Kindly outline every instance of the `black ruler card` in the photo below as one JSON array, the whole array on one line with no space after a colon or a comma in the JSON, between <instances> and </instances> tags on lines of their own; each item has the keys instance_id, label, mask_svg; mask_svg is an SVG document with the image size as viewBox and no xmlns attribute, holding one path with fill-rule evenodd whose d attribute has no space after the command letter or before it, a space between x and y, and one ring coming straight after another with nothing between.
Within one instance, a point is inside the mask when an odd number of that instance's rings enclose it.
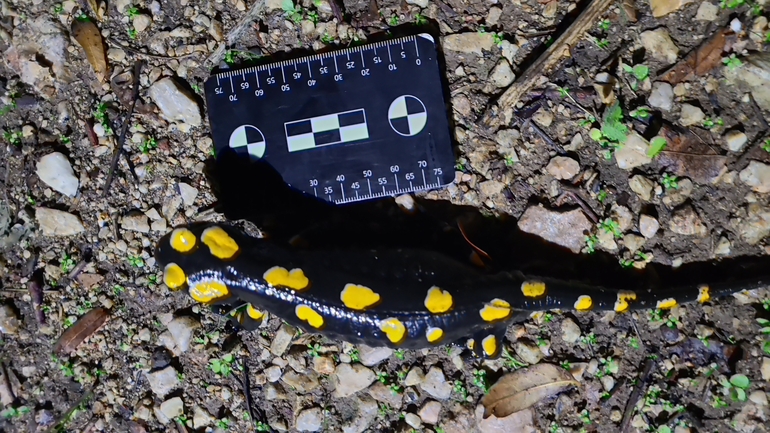
<instances>
[{"instance_id":1,"label":"black ruler card","mask_svg":"<svg viewBox=\"0 0 770 433\"><path fill-rule=\"evenodd\" d=\"M219 73L209 78L204 86L216 153L228 147L253 158L261 158L275 168L292 187L328 201L340 204L442 187L453 181L455 163L435 41L429 34L420 34L296 59Z\"/></svg>"}]
</instances>

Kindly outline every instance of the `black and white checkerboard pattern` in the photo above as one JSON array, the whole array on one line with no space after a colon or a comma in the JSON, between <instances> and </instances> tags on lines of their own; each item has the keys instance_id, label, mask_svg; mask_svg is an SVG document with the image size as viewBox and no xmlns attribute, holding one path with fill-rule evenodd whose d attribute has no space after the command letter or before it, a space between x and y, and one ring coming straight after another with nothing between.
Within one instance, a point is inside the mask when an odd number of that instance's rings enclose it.
<instances>
[{"instance_id":1,"label":"black and white checkerboard pattern","mask_svg":"<svg viewBox=\"0 0 770 433\"><path fill-rule=\"evenodd\" d=\"M409 95L404 95L395 99L391 104L388 112L389 122L393 130L400 135L405 136L413 136L422 131L427 122L427 111L421 100L416 97Z\"/></svg>"},{"instance_id":2,"label":"black and white checkerboard pattern","mask_svg":"<svg viewBox=\"0 0 770 433\"><path fill-rule=\"evenodd\" d=\"M322 146L368 139L369 133L364 109L359 109L315 117L285 123L285 130L289 153Z\"/></svg>"}]
</instances>

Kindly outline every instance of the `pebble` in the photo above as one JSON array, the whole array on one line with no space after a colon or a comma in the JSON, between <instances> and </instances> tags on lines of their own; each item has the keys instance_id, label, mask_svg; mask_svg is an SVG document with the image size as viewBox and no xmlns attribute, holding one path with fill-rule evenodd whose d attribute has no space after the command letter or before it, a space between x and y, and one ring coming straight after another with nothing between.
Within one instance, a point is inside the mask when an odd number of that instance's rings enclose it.
<instances>
[{"instance_id":1,"label":"pebble","mask_svg":"<svg viewBox=\"0 0 770 433\"><path fill-rule=\"evenodd\" d=\"M546 107L542 107L538 109L532 117L533 122L534 121L542 127L545 128L549 127L553 123L554 116L550 109Z\"/></svg>"},{"instance_id":2,"label":"pebble","mask_svg":"<svg viewBox=\"0 0 770 433\"><path fill-rule=\"evenodd\" d=\"M335 366L334 362L332 358L328 356L319 356L313 358L313 370L320 374L328 375L333 374L335 370Z\"/></svg>"},{"instance_id":3,"label":"pebble","mask_svg":"<svg viewBox=\"0 0 770 433\"><path fill-rule=\"evenodd\" d=\"M202 122L200 109L197 103L187 91L182 89L173 78L167 77L152 84L149 90L149 94L152 99L160 109L164 117L169 121L182 122L192 126L200 126Z\"/></svg>"},{"instance_id":4,"label":"pebble","mask_svg":"<svg viewBox=\"0 0 770 433\"><path fill-rule=\"evenodd\" d=\"M419 416L415 414L411 413L407 413L404 418L407 424L416 429L420 429L422 425L422 422Z\"/></svg>"},{"instance_id":5,"label":"pebble","mask_svg":"<svg viewBox=\"0 0 770 433\"><path fill-rule=\"evenodd\" d=\"M640 39L642 44L646 50L646 54L650 55L653 58L668 63L673 63L677 60L679 50L672 40L666 28L657 28L659 29L645 31L640 34Z\"/></svg>"},{"instance_id":6,"label":"pebble","mask_svg":"<svg viewBox=\"0 0 770 433\"><path fill-rule=\"evenodd\" d=\"M639 231L645 238L649 239L655 236L655 235L659 229L660 225L657 219L651 216L645 214L641 214L639 220Z\"/></svg>"},{"instance_id":7,"label":"pebble","mask_svg":"<svg viewBox=\"0 0 770 433\"><path fill-rule=\"evenodd\" d=\"M666 194L663 198L663 202L668 208L673 208L685 202L693 192L694 186L693 182L687 178L681 178L677 180L678 185L677 188L667 190Z\"/></svg>"},{"instance_id":8,"label":"pebble","mask_svg":"<svg viewBox=\"0 0 770 433\"><path fill-rule=\"evenodd\" d=\"M361 344L358 346L360 362L367 367L371 367L376 365L390 357L394 351L387 347L372 347Z\"/></svg>"},{"instance_id":9,"label":"pebble","mask_svg":"<svg viewBox=\"0 0 770 433\"><path fill-rule=\"evenodd\" d=\"M396 197L395 200L396 204L402 209L408 212L411 212L415 210L416 204L411 194L403 194Z\"/></svg>"},{"instance_id":10,"label":"pebble","mask_svg":"<svg viewBox=\"0 0 770 433\"><path fill-rule=\"evenodd\" d=\"M665 111L670 111L673 107L674 94L672 86L668 83L662 82L655 82L652 86L651 93L648 99L648 102L652 107L659 108Z\"/></svg>"},{"instance_id":11,"label":"pebble","mask_svg":"<svg viewBox=\"0 0 770 433\"><path fill-rule=\"evenodd\" d=\"M173 390L180 385L180 383L177 372L171 365L161 370L151 372L146 375L151 389L154 394L160 398L164 397Z\"/></svg>"},{"instance_id":12,"label":"pebble","mask_svg":"<svg viewBox=\"0 0 770 433\"><path fill-rule=\"evenodd\" d=\"M517 223L519 229L527 233L536 235L548 241L569 249L578 254L584 245L584 237L583 233L591 230L593 225L581 209L577 209L567 212L559 212L550 210L538 205L528 207Z\"/></svg>"},{"instance_id":13,"label":"pebble","mask_svg":"<svg viewBox=\"0 0 770 433\"><path fill-rule=\"evenodd\" d=\"M492 27L497 25L502 14L502 9L498 7L490 7L489 11L485 20L485 25ZM407 0L408 4L409 0Z\"/></svg>"},{"instance_id":14,"label":"pebble","mask_svg":"<svg viewBox=\"0 0 770 433\"><path fill-rule=\"evenodd\" d=\"M508 61L503 57L492 70L489 77L489 81L497 88L503 88L508 86L515 80L515 76Z\"/></svg>"},{"instance_id":15,"label":"pebble","mask_svg":"<svg viewBox=\"0 0 770 433\"><path fill-rule=\"evenodd\" d=\"M546 171L557 179L564 180L568 180L573 178L580 172L580 164L572 158L560 156L556 156L550 160L546 167Z\"/></svg>"},{"instance_id":16,"label":"pebble","mask_svg":"<svg viewBox=\"0 0 770 433\"><path fill-rule=\"evenodd\" d=\"M753 191L760 193L766 193L770 192L770 165L757 161L751 161L747 167L739 173L739 178L743 183L751 187Z\"/></svg>"},{"instance_id":17,"label":"pebble","mask_svg":"<svg viewBox=\"0 0 770 433\"><path fill-rule=\"evenodd\" d=\"M501 193L504 190L505 186L503 183L495 180L490 180L479 183L479 191L483 197L489 198Z\"/></svg>"},{"instance_id":18,"label":"pebble","mask_svg":"<svg viewBox=\"0 0 770 433\"><path fill-rule=\"evenodd\" d=\"M680 124L684 126L700 125L705 119L705 115L703 111L698 107L686 103L682 105L680 113Z\"/></svg>"},{"instance_id":19,"label":"pebble","mask_svg":"<svg viewBox=\"0 0 770 433\"><path fill-rule=\"evenodd\" d=\"M202 327L199 321L192 317L185 316L175 318L168 323L167 327L175 343L178 350L183 353L189 350L193 333L196 329Z\"/></svg>"},{"instance_id":20,"label":"pebble","mask_svg":"<svg viewBox=\"0 0 770 433\"><path fill-rule=\"evenodd\" d=\"M645 201L650 201L652 198L652 194L655 183L642 175L634 175L629 181L629 185L630 189L638 195L641 199Z\"/></svg>"},{"instance_id":21,"label":"pebble","mask_svg":"<svg viewBox=\"0 0 770 433\"><path fill-rule=\"evenodd\" d=\"M429 5L429 0L406 0L407 5L408 4L415 5L421 8L427 8ZM492 24L486 23L490 25Z\"/></svg>"},{"instance_id":22,"label":"pebble","mask_svg":"<svg viewBox=\"0 0 770 433\"><path fill-rule=\"evenodd\" d=\"M770 74L762 57L753 54L743 58L743 65L739 68L733 68L723 67L722 72L726 80L724 86L730 88L745 89L750 91L756 102L763 110L770 110Z\"/></svg>"},{"instance_id":23,"label":"pebble","mask_svg":"<svg viewBox=\"0 0 770 433\"><path fill-rule=\"evenodd\" d=\"M280 327L277 331L275 336L272 341L270 347L270 351L273 355L277 356L281 356L288 348L293 338L295 331L294 327L284 323Z\"/></svg>"},{"instance_id":24,"label":"pebble","mask_svg":"<svg viewBox=\"0 0 770 433\"><path fill-rule=\"evenodd\" d=\"M193 428L198 429L205 427L214 423L215 419L208 411L204 409L199 406L195 406L193 410Z\"/></svg>"},{"instance_id":25,"label":"pebble","mask_svg":"<svg viewBox=\"0 0 770 433\"><path fill-rule=\"evenodd\" d=\"M404 386L414 386L418 385L423 382L425 377L423 371L418 367L413 367L408 373L404 380Z\"/></svg>"},{"instance_id":26,"label":"pebble","mask_svg":"<svg viewBox=\"0 0 770 433\"><path fill-rule=\"evenodd\" d=\"M760 369L761 376L763 380L768 381L770 381L770 357L763 357L762 362Z\"/></svg>"},{"instance_id":27,"label":"pebble","mask_svg":"<svg viewBox=\"0 0 770 433\"><path fill-rule=\"evenodd\" d=\"M274 11L282 11L284 2L283 0L267 0L263 3L265 4L265 8L267 12Z\"/></svg>"},{"instance_id":28,"label":"pebble","mask_svg":"<svg viewBox=\"0 0 770 433\"><path fill-rule=\"evenodd\" d=\"M469 32L461 33L448 35L443 38L443 46L445 50L459 52L468 54L473 53L482 56L484 50L491 51L494 44L494 39L491 33Z\"/></svg>"},{"instance_id":29,"label":"pebble","mask_svg":"<svg viewBox=\"0 0 770 433\"><path fill-rule=\"evenodd\" d=\"M596 74L593 86L600 98L603 104L610 105L614 103L616 96L613 89L618 81L608 73L604 72L600 73Z\"/></svg>"},{"instance_id":30,"label":"pebble","mask_svg":"<svg viewBox=\"0 0 770 433\"><path fill-rule=\"evenodd\" d=\"M125 230L133 231L143 233L149 233L150 229L148 218L145 214L136 212L138 213L132 213L123 217L121 220L121 227Z\"/></svg>"},{"instance_id":31,"label":"pebble","mask_svg":"<svg viewBox=\"0 0 770 433\"><path fill-rule=\"evenodd\" d=\"M319 387L320 385L319 379L317 373L313 372L300 374L289 369L284 375L282 379L285 383L294 388L298 394L305 394L311 392Z\"/></svg>"},{"instance_id":32,"label":"pebble","mask_svg":"<svg viewBox=\"0 0 770 433\"><path fill-rule=\"evenodd\" d=\"M638 235L632 234L626 234L623 238L623 243L626 248L632 253L640 250L644 245L647 240L643 237Z\"/></svg>"},{"instance_id":33,"label":"pebble","mask_svg":"<svg viewBox=\"0 0 770 433\"><path fill-rule=\"evenodd\" d=\"M728 256L731 251L731 243L727 237L722 236L719 240L714 250L714 256Z\"/></svg>"},{"instance_id":34,"label":"pebble","mask_svg":"<svg viewBox=\"0 0 770 433\"><path fill-rule=\"evenodd\" d=\"M708 230L695 210L690 204L675 210L669 223L669 227L672 232L682 235L689 236L705 237L708 233Z\"/></svg>"},{"instance_id":35,"label":"pebble","mask_svg":"<svg viewBox=\"0 0 770 433\"><path fill-rule=\"evenodd\" d=\"M37 164L36 168L38 177L47 185L56 191L73 198L77 195L79 183L78 179L75 175L71 165L66 156L59 152L54 152L42 157Z\"/></svg>"},{"instance_id":36,"label":"pebble","mask_svg":"<svg viewBox=\"0 0 770 433\"><path fill-rule=\"evenodd\" d=\"M324 418L323 412L321 408L315 407L316 408L306 409L299 412L296 419L296 429L300 431L315 432L321 430L322 425Z\"/></svg>"},{"instance_id":37,"label":"pebble","mask_svg":"<svg viewBox=\"0 0 770 433\"><path fill-rule=\"evenodd\" d=\"M562 339L567 343L574 343L578 340L581 335L581 330L579 326L570 318L566 318L561 322Z\"/></svg>"},{"instance_id":38,"label":"pebble","mask_svg":"<svg viewBox=\"0 0 770 433\"><path fill-rule=\"evenodd\" d=\"M725 143L727 143L727 148L734 152L740 152L749 140L749 138L741 131L729 131L725 136Z\"/></svg>"},{"instance_id":39,"label":"pebble","mask_svg":"<svg viewBox=\"0 0 770 433\"><path fill-rule=\"evenodd\" d=\"M4 305L0 305L0 333L13 335L18 333L21 323L18 319L16 314L14 310L11 306L3 304Z\"/></svg>"},{"instance_id":40,"label":"pebble","mask_svg":"<svg viewBox=\"0 0 770 433\"><path fill-rule=\"evenodd\" d=\"M424 423L433 425L437 424L442 407L441 403L431 400L425 403L418 413L419 416Z\"/></svg>"},{"instance_id":41,"label":"pebble","mask_svg":"<svg viewBox=\"0 0 770 433\"><path fill-rule=\"evenodd\" d=\"M478 428L480 433L500 433L523 432L529 432L531 433L541 431L536 428L534 424L533 413L532 409L526 409L513 413L508 416L501 418L493 416L483 419L483 405L478 405L476 411L476 420L478 420Z\"/></svg>"},{"instance_id":42,"label":"pebble","mask_svg":"<svg viewBox=\"0 0 770 433\"><path fill-rule=\"evenodd\" d=\"M653 160L648 155L648 153L650 146L649 142L636 133L630 133L625 144L620 148L615 151L615 159L619 168L627 170L632 170L633 168L648 164Z\"/></svg>"},{"instance_id":43,"label":"pebble","mask_svg":"<svg viewBox=\"0 0 770 433\"><path fill-rule=\"evenodd\" d=\"M427 373L423 382L419 385L421 389L434 398L441 400L446 400L451 395L452 387L447 381L442 370L434 366Z\"/></svg>"},{"instance_id":44,"label":"pebble","mask_svg":"<svg viewBox=\"0 0 770 433\"><path fill-rule=\"evenodd\" d=\"M335 397L347 397L355 393L368 387L376 378L375 374L368 368L359 364L349 365L351 364L341 364L337 369L335 373L336 383L336 388L334 394Z\"/></svg>"},{"instance_id":45,"label":"pebble","mask_svg":"<svg viewBox=\"0 0 770 433\"><path fill-rule=\"evenodd\" d=\"M343 433L361 433L365 431L375 419L378 414L378 406L375 400L368 396L362 395L357 402L357 414L354 415L350 421L342 426Z\"/></svg>"},{"instance_id":46,"label":"pebble","mask_svg":"<svg viewBox=\"0 0 770 433\"><path fill-rule=\"evenodd\" d=\"M152 18L148 15L144 14L140 14L135 16L132 23L135 30L139 33L143 32L145 30L150 26L152 22Z\"/></svg>"},{"instance_id":47,"label":"pebble","mask_svg":"<svg viewBox=\"0 0 770 433\"><path fill-rule=\"evenodd\" d=\"M768 399L767 395L764 391L760 390L756 390L749 395L748 399L754 403L760 406L768 406Z\"/></svg>"},{"instance_id":48,"label":"pebble","mask_svg":"<svg viewBox=\"0 0 770 433\"><path fill-rule=\"evenodd\" d=\"M519 341L514 346L514 350L521 360L526 363L532 365L537 364L541 360L543 356L542 352L538 346L529 342Z\"/></svg>"},{"instance_id":49,"label":"pebble","mask_svg":"<svg viewBox=\"0 0 770 433\"><path fill-rule=\"evenodd\" d=\"M264 371L266 377L269 382L276 382L281 378L282 372L280 367L274 366L273 366L266 368Z\"/></svg>"},{"instance_id":50,"label":"pebble","mask_svg":"<svg viewBox=\"0 0 770 433\"><path fill-rule=\"evenodd\" d=\"M632 227L633 217L633 213L627 207L616 204L618 203L613 203L611 210L611 214L610 217L614 220L618 222L618 227L620 231L624 232L628 230Z\"/></svg>"},{"instance_id":51,"label":"pebble","mask_svg":"<svg viewBox=\"0 0 770 433\"><path fill-rule=\"evenodd\" d=\"M600 380L605 391L609 392L610 391L614 388L615 384L615 380L612 376L606 375L600 379Z\"/></svg>"},{"instance_id":52,"label":"pebble","mask_svg":"<svg viewBox=\"0 0 770 433\"><path fill-rule=\"evenodd\" d=\"M175 397L161 403L160 408L161 413L168 419L172 420L177 417L184 413L184 405L183 400L179 397Z\"/></svg>"},{"instance_id":53,"label":"pebble","mask_svg":"<svg viewBox=\"0 0 770 433\"><path fill-rule=\"evenodd\" d=\"M759 203L750 203L747 208L747 216L745 220L738 224L737 229L741 238L750 245L756 245L770 233L770 209L764 208Z\"/></svg>"},{"instance_id":54,"label":"pebble","mask_svg":"<svg viewBox=\"0 0 770 433\"><path fill-rule=\"evenodd\" d=\"M195 188L185 183L178 183L178 188L184 204L186 206L191 206L193 205L198 194L198 190Z\"/></svg>"},{"instance_id":55,"label":"pebble","mask_svg":"<svg viewBox=\"0 0 770 433\"><path fill-rule=\"evenodd\" d=\"M403 400L403 393L395 393L383 383L377 382L368 389L368 394L377 401L384 403L393 408L398 408L402 406Z\"/></svg>"},{"instance_id":56,"label":"pebble","mask_svg":"<svg viewBox=\"0 0 770 433\"><path fill-rule=\"evenodd\" d=\"M47 236L70 236L86 231L79 217L69 213L55 209L37 207L35 213L35 218L43 234Z\"/></svg>"},{"instance_id":57,"label":"pebble","mask_svg":"<svg viewBox=\"0 0 770 433\"><path fill-rule=\"evenodd\" d=\"M512 64L515 64L514 60L519 50L518 45L512 43L504 39L499 45L501 49L503 57L507 60Z\"/></svg>"},{"instance_id":58,"label":"pebble","mask_svg":"<svg viewBox=\"0 0 770 433\"><path fill-rule=\"evenodd\" d=\"M700 5L696 13L695 19L701 21L713 21L717 19L719 11L719 7L715 4L713 4L707 1L703 1Z\"/></svg>"}]
</instances>

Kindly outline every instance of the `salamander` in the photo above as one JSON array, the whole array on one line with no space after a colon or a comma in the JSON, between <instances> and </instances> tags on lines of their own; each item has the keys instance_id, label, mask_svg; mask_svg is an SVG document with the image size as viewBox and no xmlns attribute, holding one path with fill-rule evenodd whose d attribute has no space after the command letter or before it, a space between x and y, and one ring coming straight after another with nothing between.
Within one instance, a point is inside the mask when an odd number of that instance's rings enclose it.
<instances>
[{"instance_id":1,"label":"salamander","mask_svg":"<svg viewBox=\"0 0 770 433\"><path fill-rule=\"evenodd\" d=\"M496 357L501 347L500 339L509 323L543 310L573 310L578 314L601 309L621 313L637 309L669 309L686 302L706 303L723 295L769 285L770 279L756 278L721 284L692 284L665 290L634 291L619 287L598 287L583 283L506 271L488 273L436 251L413 248L350 249L336 247L328 249L301 249L250 236L230 224L194 223L175 228L160 239L154 256L163 270L163 281L171 290L184 290L195 300L224 312L241 307L241 321L247 329L253 329L267 311L293 325L334 339L376 346L410 349L434 347L470 339L469 347L484 357Z\"/></svg>"}]
</instances>

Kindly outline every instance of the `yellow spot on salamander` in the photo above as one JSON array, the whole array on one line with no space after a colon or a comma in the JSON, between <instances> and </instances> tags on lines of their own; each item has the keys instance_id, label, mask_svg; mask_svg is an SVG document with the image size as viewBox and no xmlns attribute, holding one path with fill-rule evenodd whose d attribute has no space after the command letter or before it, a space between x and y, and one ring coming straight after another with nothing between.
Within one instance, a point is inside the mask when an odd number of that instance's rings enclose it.
<instances>
[{"instance_id":1,"label":"yellow spot on salamander","mask_svg":"<svg viewBox=\"0 0 770 433\"><path fill-rule=\"evenodd\" d=\"M319 329L324 326L324 318L318 313L310 307L306 305L302 304L296 306L295 311L296 316L301 320L306 321L310 326L314 328Z\"/></svg>"},{"instance_id":2,"label":"yellow spot on salamander","mask_svg":"<svg viewBox=\"0 0 770 433\"><path fill-rule=\"evenodd\" d=\"M704 285L699 287L699 293L697 299L698 303L703 303L708 302L711 298L710 292L710 288L708 285Z\"/></svg>"},{"instance_id":3,"label":"yellow spot on salamander","mask_svg":"<svg viewBox=\"0 0 770 433\"><path fill-rule=\"evenodd\" d=\"M340 295L341 300L344 304L347 307L354 310L361 311L377 304L380 300L380 295L367 287L353 284L346 284Z\"/></svg>"},{"instance_id":4,"label":"yellow spot on salamander","mask_svg":"<svg viewBox=\"0 0 770 433\"><path fill-rule=\"evenodd\" d=\"M227 296L229 292L226 286L222 283L218 281L205 281L190 287L189 292L190 296L196 301L202 303L207 303L213 300Z\"/></svg>"},{"instance_id":5,"label":"yellow spot on salamander","mask_svg":"<svg viewBox=\"0 0 770 433\"><path fill-rule=\"evenodd\" d=\"M201 236L202 242L208 246L212 255L223 260L230 259L238 252L239 248L234 239L232 239L226 231L220 227L216 226L205 229Z\"/></svg>"},{"instance_id":6,"label":"yellow spot on salamander","mask_svg":"<svg viewBox=\"0 0 770 433\"><path fill-rule=\"evenodd\" d=\"M484 353L488 356L493 356L497 353L498 347L497 338L493 335L489 335L482 340L482 346Z\"/></svg>"},{"instance_id":7,"label":"yellow spot on salamander","mask_svg":"<svg viewBox=\"0 0 770 433\"><path fill-rule=\"evenodd\" d=\"M434 343L440 341L443 336L444 333L442 329L437 327L430 327L426 332L426 336L427 340L431 343Z\"/></svg>"},{"instance_id":8,"label":"yellow spot on salamander","mask_svg":"<svg viewBox=\"0 0 770 433\"><path fill-rule=\"evenodd\" d=\"M406 335L406 329L403 323L399 320L395 318L388 318L379 322L379 327L386 335L389 340L393 343L399 343L405 339Z\"/></svg>"},{"instance_id":9,"label":"yellow spot on salamander","mask_svg":"<svg viewBox=\"0 0 770 433\"><path fill-rule=\"evenodd\" d=\"M170 237L170 244L173 249L181 253L185 253L191 250L195 247L196 243L196 238L194 234L189 230L185 228L178 228L173 231Z\"/></svg>"},{"instance_id":10,"label":"yellow spot on salamander","mask_svg":"<svg viewBox=\"0 0 770 433\"><path fill-rule=\"evenodd\" d=\"M637 299L636 293L632 291L619 291L617 295L617 299L614 306L614 310L617 312L624 312L629 309L629 302Z\"/></svg>"},{"instance_id":11,"label":"yellow spot on salamander","mask_svg":"<svg viewBox=\"0 0 770 433\"><path fill-rule=\"evenodd\" d=\"M435 314L445 313L451 309L453 305L453 299L450 293L439 288L440 287L433 286L428 291L424 303L428 311Z\"/></svg>"},{"instance_id":12,"label":"yellow spot on salamander","mask_svg":"<svg viewBox=\"0 0 770 433\"><path fill-rule=\"evenodd\" d=\"M511 308L509 303L503 300L499 299L494 299L480 310L480 314L483 320L489 322L505 319L510 316L511 312Z\"/></svg>"},{"instance_id":13,"label":"yellow spot on salamander","mask_svg":"<svg viewBox=\"0 0 770 433\"><path fill-rule=\"evenodd\" d=\"M656 308L661 309L669 309L673 308L677 305L677 301L673 298L666 298L668 299L664 299L657 302Z\"/></svg>"},{"instance_id":14,"label":"yellow spot on salamander","mask_svg":"<svg viewBox=\"0 0 770 433\"><path fill-rule=\"evenodd\" d=\"M521 290L525 297L530 298L537 298L543 296L546 292L546 287L545 283L537 281L524 281L521 286Z\"/></svg>"},{"instance_id":15,"label":"yellow spot on salamander","mask_svg":"<svg viewBox=\"0 0 770 433\"><path fill-rule=\"evenodd\" d=\"M247 307L246 311L249 317L250 317L255 320L259 320L263 318L264 314L264 313L256 309L250 304Z\"/></svg>"},{"instance_id":16,"label":"yellow spot on salamander","mask_svg":"<svg viewBox=\"0 0 770 433\"><path fill-rule=\"evenodd\" d=\"M574 306L575 310L582 311L586 311L591 309L593 305L592 298L587 295L582 295L575 301Z\"/></svg>"},{"instance_id":17,"label":"yellow spot on salamander","mask_svg":"<svg viewBox=\"0 0 770 433\"><path fill-rule=\"evenodd\" d=\"M293 269L290 271L283 267L275 266L266 271L263 276L264 280L269 284L275 287L286 287L295 290L302 290L308 287L309 281L301 269Z\"/></svg>"},{"instance_id":18,"label":"yellow spot on salamander","mask_svg":"<svg viewBox=\"0 0 770 433\"><path fill-rule=\"evenodd\" d=\"M172 290L176 290L180 288L185 284L186 280L186 276L184 272L181 267L174 263L170 263L165 266L163 274L163 282Z\"/></svg>"}]
</instances>

